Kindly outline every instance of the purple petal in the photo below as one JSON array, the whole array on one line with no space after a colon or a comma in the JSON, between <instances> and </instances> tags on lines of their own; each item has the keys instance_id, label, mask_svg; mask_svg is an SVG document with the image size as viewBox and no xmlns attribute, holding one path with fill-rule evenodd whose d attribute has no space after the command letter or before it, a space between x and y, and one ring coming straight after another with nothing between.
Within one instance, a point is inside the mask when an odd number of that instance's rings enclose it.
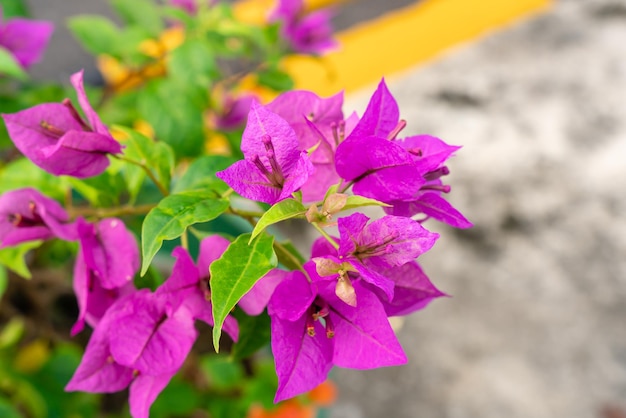
<instances>
[{"instance_id":1,"label":"purple petal","mask_svg":"<svg viewBox=\"0 0 626 418\"><path fill-rule=\"evenodd\" d=\"M257 100L257 96L250 94L245 94L234 99L228 95L224 104L224 113L218 116L215 121L216 126L218 129L228 131L237 129L247 122L247 116L250 110L251 105L253 101Z\"/></svg>"},{"instance_id":2,"label":"purple petal","mask_svg":"<svg viewBox=\"0 0 626 418\"><path fill-rule=\"evenodd\" d=\"M319 237L313 244L311 252L311 258L322 257L328 255L338 256L337 250L328 242L328 240L323 237ZM335 237L332 237L337 241L339 240Z\"/></svg>"},{"instance_id":3,"label":"purple petal","mask_svg":"<svg viewBox=\"0 0 626 418\"><path fill-rule=\"evenodd\" d=\"M194 293L185 299L185 306L192 314L194 318L200 320L213 327L214 325L214 320L212 312L212 305L209 299L207 299L198 293ZM232 315L227 315L223 324L223 330L230 336L233 341L238 341L239 331L237 320Z\"/></svg>"},{"instance_id":4,"label":"purple petal","mask_svg":"<svg viewBox=\"0 0 626 418\"><path fill-rule=\"evenodd\" d=\"M275 361L278 380L278 388L274 402L278 402L311 390L325 380L332 366L332 340L327 338L324 328L317 320L314 325L315 337L307 334L305 317L293 322L281 319L276 316L271 316L272 351Z\"/></svg>"},{"instance_id":5,"label":"purple petal","mask_svg":"<svg viewBox=\"0 0 626 418\"><path fill-rule=\"evenodd\" d=\"M126 283L120 287L116 288L104 288L85 262L83 249L79 248L75 263L73 278L73 289L76 296L79 309L79 314L76 323L72 326L71 335L73 336L82 331L84 327L85 319L94 329L99 323L101 318L103 318L109 308L119 299L134 292L136 290L132 281Z\"/></svg>"},{"instance_id":6,"label":"purple petal","mask_svg":"<svg viewBox=\"0 0 626 418\"><path fill-rule=\"evenodd\" d=\"M267 159L267 150L262 139L267 134L271 139L277 161L285 174L291 172L293 167L300 156L299 144L295 133L288 123L282 118L265 107L254 101L249 112L247 124L242 136L241 149L246 159L250 159L255 155L259 156L268 169L271 168Z\"/></svg>"},{"instance_id":7,"label":"purple petal","mask_svg":"<svg viewBox=\"0 0 626 418\"><path fill-rule=\"evenodd\" d=\"M151 375L145 375L141 374L130 384L129 397L130 412L133 418L149 418L149 411L151 406L158 396L168 384L175 373L168 373L155 376Z\"/></svg>"},{"instance_id":8,"label":"purple petal","mask_svg":"<svg viewBox=\"0 0 626 418\"><path fill-rule=\"evenodd\" d=\"M385 275L395 281L394 296L390 303L384 296L379 298L383 305L388 316L397 316L406 315L424 308L434 299L439 297L448 296L436 288L431 282L428 277L423 271L417 262L410 262L398 267L385 271ZM373 291L377 294L377 289Z\"/></svg>"},{"instance_id":9,"label":"purple petal","mask_svg":"<svg viewBox=\"0 0 626 418\"><path fill-rule=\"evenodd\" d=\"M277 286L288 274L287 272L277 269L272 269L265 275L255 283L253 287L242 297L238 304L247 314L255 316L261 314L267 305Z\"/></svg>"},{"instance_id":10,"label":"purple petal","mask_svg":"<svg viewBox=\"0 0 626 418\"><path fill-rule=\"evenodd\" d=\"M357 245L363 240L358 239L366 227L366 225L370 218L361 213L354 213L352 215L338 219L338 229L341 237L339 250L338 253L342 256L346 256L354 253L357 249Z\"/></svg>"},{"instance_id":11,"label":"purple petal","mask_svg":"<svg viewBox=\"0 0 626 418\"><path fill-rule=\"evenodd\" d=\"M405 364L407 359L389 323L382 304L374 294L355 283L354 287L357 294L358 306L352 307L340 301L333 295L328 295L328 301L331 305L330 317L335 329L333 362L336 366L359 369L367 369Z\"/></svg>"},{"instance_id":12,"label":"purple petal","mask_svg":"<svg viewBox=\"0 0 626 418\"><path fill-rule=\"evenodd\" d=\"M414 196L417 190L424 184L424 180L420 172L417 168L410 153L390 140L374 137L355 137L352 133L351 136L339 145L336 152L336 169L338 174L347 181L354 181L353 193L384 201L395 200L407 200Z\"/></svg>"},{"instance_id":13,"label":"purple petal","mask_svg":"<svg viewBox=\"0 0 626 418\"><path fill-rule=\"evenodd\" d=\"M109 137L112 141L112 138L107 128L103 123L95 111L94 111L89 102L84 89L83 80L83 69L69 77L72 85L76 91L79 103L93 130L97 133ZM120 148L117 152L110 151L113 153L117 153L122 152Z\"/></svg>"},{"instance_id":14,"label":"purple petal","mask_svg":"<svg viewBox=\"0 0 626 418\"><path fill-rule=\"evenodd\" d=\"M33 188L25 188L7 192L0 196L0 247L19 244L23 242L35 240L48 239L56 236L62 239L69 240L77 239L74 224L63 224L68 220L68 216L62 206L55 201L43 195Z\"/></svg>"},{"instance_id":15,"label":"purple petal","mask_svg":"<svg viewBox=\"0 0 626 418\"><path fill-rule=\"evenodd\" d=\"M372 96L364 113L359 122L350 135L351 138L357 138L371 136L386 138L389 133L396 127L399 121L399 110L396 102L387 87L384 79L382 79L377 89Z\"/></svg>"},{"instance_id":16,"label":"purple petal","mask_svg":"<svg viewBox=\"0 0 626 418\"><path fill-rule=\"evenodd\" d=\"M127 230L123 222L115 218L107 218L102 220L96 225L89 224L80 218L77 224L85 261L88 268L94 272L103 288L112 289L124 286L132 280L139 267L139 250L133 234Z\"/></svg>"},{"instance_id":17,"label":"purple petal","mask_svg":"<svg viewBox=\"0 0 626 418\"><path fill-rule=\"evenodd\" d=\"M236 162L225 170L216 173L216 176L221 179L239 194L244 197L253 200L267 203L272 205L280 200L279 197L283 189L271 185L268 180L258 169L254 164L246 160L241 160Z\"/></svg>"},{"instance_id":18,"label":"purple petal","mask_svg":"<svg viewBox=\"0 0 626 418\"><path fill-rule=\"evenodd\" d=\"M148 292L140 291L124 300L124 305L119 308L120 313L112 325L110 334L111 342L111 353L118 363L132 367L143 373L154 375L173 372L180 368L191 348L197 336L192 315L188 310L182 307L177 310L173 316L167 317L157 303L158 299Z\"/></svg>"},{"instance_id":19,"label":"purple petal","mask_svg":"<svg viewBox=\"0 0 626 418\"><path fill-rule=\"evenodd\" d=\"M43 21L39 21L16 18L7 22L4 27L0 26L0 46L9 50L15 57L22 67L26 69L32 65L40 61L45 49L54 30L54 26L51 22Z\"/></svg>"},{"instance_id":20,"label":"purple petal","mask_svg":"<svg viewBox=\"0 0 626 418\"><path fill-rule=\"evenodd\" d=\"M439 234L428 231L418 222L409 218L393 216L386 216L372 222L363 229L362 233L358 238L357 245L361 248L375 248L376 254L369 257L366 253L357 257L364 259L364 264L382 269L401 265L413 260L431 248L438 238Z\"/></svg>"},{"instance_id":21,"label":"purple petal","mask_svg":"<svg viewBox=\"0 0 626 418\"><path fill-rule=\"evenodd\" d=\"M296 321L306 312L313 302L316 296L311 287L305 275L300 271L287 272L282 281L276 288L268 306L268 313L281 319L292 321Z\"/></svg>"},{"instance_id":22,"label":"purple petal","mask_svg":"<svg viewBox=\"0 0 626 418\"><path fill-rule=\"evenodd\" d=\"M392 300L394 296L394 283L388 278L384 276L375 270L366 266L362 264L357 260L349 260L351 265L357 270L363 280L375 286L383 291L389 300ZM357 296L357 303L361 304L360 303Z\"/></svg>"},{"instance_id":23,"label":"purple petal","mask_svg":"<svg viewBox=\"0 0 626 418\"><path fill-rule=\"evenodd\" d=\"M82 391L98 393L112 393L123 389L131 382L133 375L133 370L129 368L116 363L111 355L109 347L109 341L110 319L111 315L107 315L96 328L90 339L80 364L69 382L65 388L66 391Z\"/></svg>"},{"instance_id":24,"label":"purple petal","mask_svg":"<svg viewBox=\"0 0 626 418\"><path fill-rule=\"evenodd\" d=\"M421 172L426 173L439 167L457 150L462 147L448 145L438 138L428 135L418 135L399 140L395 142L407 150L412 151L414 158L417 162Z\"/></svg>"},{"instance_id":25,"label":"purple petal","mask_svg":"<svg viewBox=\"0 0 626 418\"><path fill-rule=\"evenodd\" d=\"M282 190L279 197L279 201L290 197L292 193L299 190L306 182L315 169L306 152L302 152L292 169L285 179Z\"/></svg>"},{"instance_id":26,"label":"purple petal","mask_svg":"<svg viewBox=\"0 0 626 418\"><path fill-rule=\"evenodd\" d=\"M172 254L176 259L170 277L155 291L155 295L163 300L167 316L171 314L179 308L183 304L189 308L188 303L190 298L197 296L203 299L200 288L200 278L196 267L188 252L183 247L178 247L173 250ZM196 312L192 310L192 314Z\"/></svg>"},{"instance_id":27,"label":"purple petal","mask_svg":"<svg viewBox=\"0 0 626 418\"><path fill-rule=\"evenodd\" d=\"M290 42L294 51L302 53L320 55L336 47L338 44L333 37L333 31L331 23L331 19L334 13L328 10L318 10L300 18L290 26L288 25L282 33Z\"/></svg>"},{"instance_id":28,"label":"purple petal","mask_svg":"<svg viewBox=\"0 0 626 418\"><path fill-rule=\"evenodd\" d=\"M209 267L212 262L220 258L230 244L230 241L225 238L218 235L213 235L203 239L201 243L198 258L198 270L201 277L210 277Z\"/></svg>"},{"instance_id":29,"label":"purple petal","mask_svg":"<svg viewBox=\"0 0 626 418\"><path fill-rule=\"evenodd\" d=\"M457 210L444 199L436 193L425 193L419 197L419 199L413 202L420 211L437 220L458 228L469 228L474 225L469 221Z\"/></svg>"},{"instance_id":30,"label":"purple petal","mask_svg":"<svg viewBox=\"0 0 626 418\"><path fill-rule=\"evenodd\" d=\"M302 143L301 136L306 136L306 120L320 126L327 126L333 122L337 123L343 119L342 104L343 106L343 92L327 98L321 98L311 91L297 90L285 92L281 94L266 106L269 110L277 114L287 121L292 127L296 133L300 141L300 145L302 149L306 149L316 144L310 142L306 145Z\"/></svg>"},{"instance_id":31,"label":"purple petal","mask_svg":"<svg viewBox=\"0 0 626 418\"><path fill-rule=\"evenodd\" d=\"M70 175L79 178L93 177L102 173L109 165L109 160L107 154L120 152L120 145L115 140L99 134L79 131L69 131L58 140L55 144L41 148L41 155L43 159L39 165L43 169L54 175Z\"/></svg>"}]
</instances>

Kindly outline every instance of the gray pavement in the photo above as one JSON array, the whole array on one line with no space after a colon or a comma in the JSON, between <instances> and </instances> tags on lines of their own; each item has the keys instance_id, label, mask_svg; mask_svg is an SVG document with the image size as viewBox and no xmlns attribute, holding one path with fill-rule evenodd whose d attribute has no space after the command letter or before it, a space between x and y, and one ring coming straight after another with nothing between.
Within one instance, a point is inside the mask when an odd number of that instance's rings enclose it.
<instances>
[{"instance_id":1,"label":"gray pavement","mask_svg":"<svg viewBox=\"0 0 626 418\"><path fill-rule=\"evenodd\" d=\"M429 133L464 148L450 162L451 200L477 225L470 231L456 231L430 223L442 233L440 241L422 261L426 271L440 288L454 297L438 301L406 320L398 335L410 359L407 367L366 371L339 370L334 375L340 383L341 399L331 415L335 418L557 418L624 417L601 412L610 406L626 408L626 58L626 2L613 0L577 1L559 1L553 11L449 52L427 66L388 79L408 125L406 134ZM374 85L348 100L361 111Z\"/></svg>"},{"instance_id":2,"label":"gray pavement","mask_svg":"<svg viewBox=\"0 0 626 418\"><path fill-rule=\"evenodd\" d=\"M387 79L408 123L407 134L430 133L463 148L450 163L451 199L477 226L461 232L433 224L443 237L422 263L434 282L454 297L436 301L425 310L407 319L398 335L409 356L409 366L371 371L338 370L333 375L339 382L341 398L331 414L333 418L584 418L604 416L600 412L609 405L626 408L626 162L626 0L562 0L549 12L443 54L435 63ZM34 73L62 80L91 60L60 30L54 38L59 46ZM65 6L76 12L108 12L106 1L60 0L29 0L36 15L45 19L68 16ZM349 97L345 109L363 110L373 86Z\"/></svg>"}]
</instances>

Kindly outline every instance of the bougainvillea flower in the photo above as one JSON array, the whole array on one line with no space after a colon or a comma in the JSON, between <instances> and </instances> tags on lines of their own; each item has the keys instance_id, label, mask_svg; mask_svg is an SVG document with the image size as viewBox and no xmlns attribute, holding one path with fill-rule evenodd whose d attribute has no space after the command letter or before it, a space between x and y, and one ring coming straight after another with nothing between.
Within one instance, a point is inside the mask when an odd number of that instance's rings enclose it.
<instances>
[{"instance_id":1,"label":"bougainvillea flower","mask_svg":"<svg viewBox=\"0 0 626 418\"><path fill-rule=\"evenodd\" d=\"M243 133L241 147L245 159L237 162L227 169L216 174L238 193L244 197L254 200L272 204L287 198L304 184L314 169L306 151L300 150L297 138L294 131L286 121L257 102L253 102L248 118L247 125Z\"/></svg>"},{"instance_id":2,"label":"bougainvillea flower","mask_svg":"<svg viewBox=\"0 0 626 418\"><path fill-rule=\"evenodd\" d=\"M173 311L184 305L193 318L201 320L211 326L214 325L211 302L209 265L223 253L230 242L219 236L212 236L204 239L201 244L197 267L188 252L182 247L175 248L172 254L176 259L171 275L165 283L156 290L156 295L164 300L168 310ZM239 332L237 321L229 314L224 321L223 329L235 342L238 338Z\"/></svg>"},{"instance_id":3,"label":"bougainvillea flower","mask_svg":"<svg viewBox=\"0 0 626 418\"><path fill-rule=\"evenodd\" d=\"M310 158L315 170L301 189L304 203L322 200L329 187L339 181L339 176L335 169L335 151L338 145L352 129L358 120L355 113L345 121L342 110L343 100L343 91L328 98L322 98L309 91L289 91L280 95L273 101L266 106L287 121L294 130L298 139L301 149L312 150Z\"/></svg>"},{"instance_id":4,"label":"bougainvillea flower","mask_svg":"<svg viewBox=\"0 0 626 418\"><path fill-rule=\"evenodd\" d=\"M373 136L381 138L393 139L397 133L403 126L399 119L399 109L396 101L390 92L383 78L371 98L365 111L355 128L351 132L350 137L357 138Z\"/></svg>"},{"instance_id":5,"label":"bougainvillea flower","mask_svg":"<svg viewBox=\"0 0 626 418\"><path fill-rule=\"evenodd\" d=\"M303 0L279 0L277 6L272 12L269 19L271 22L278 21L282 21L281 34L294 51L307 54L321 54L336 47L337 43L332 37L333 31L330 22L333 14L327 10L321 10L306 14Z\"/></svg>"},{"instance_id":6,"label":"bougainvillea flower","mask_svg":"<svg viewBox=\"0 0 626 418\"><path fill-rule=\"evenodd\" d=\"M391 301L377 288L366 283L362 285L378 295L384 307L385 311L388 316L403 316L425 308L430 302L439 297L448 296L436 288L420 266L416 261L412 261L399 266L385 270L382 274L394 282L394 295Z\"/></svg>"},{"instance_id":7,"label":"bougainvillea flower","mask_svg":"<svg viewBox=\"0 0 626 418\"><path fill-rule=\"evenodd\" d=\"M14 18L2 23L2 10L0 6L0 48L4 48L10 52L15 58L22 68L27 69L40 60L54 30L54 26L51 22Z\"/></svg>"},{"instance_id":8,"label":"bougainvillea flower","mask_svg":"<svg viewBox=\"0 0 626 418\"><path fill-rule=\"evenodd\" d=\"M109 393L119 391L130 385L130 394L129 398L131 415L135 418L148 418L150 406L184 362L197 336L192 315L183 305L172 311L167 311L164 299L146 289L142 289L119 299L108 309L96 328L87 346L82 360L74 375L66 387L67 391L81 391L97 393Z\"/></svg>"},{"instance_id":9,"label":"bougainvillea flower","mask_svg":"<svg viewBox=\"0 0 626 418\"><path fill-rule=\"evenodd\" d=\"M76 240L76 232L74 224L67 224L69 219L67 214L59 203L43 195L33 188L25 188L7 192L0 196L0 248L10 246L29 241L50 239L56 237L66 240Z\"/></svg>"},{"instance_id":10,"label":"bougainvillea flower","mask_svg":"<svg viewBox=\"0 0 626 418\"><path fill-rule=\"evenodd\" d=\"M346 181L353 183L352 190L356 194L386 202L392 200L411 200L414 196L415 192L425 181L410 153L393 141L373 136L365 137L354 136L354 132L336 148L335 165L337 173Z\"/></svg>"},{"instance_id":11,"label":"bougainvillea flower","mask_svg":"<svg viewBox=\"0 0 626 418\"><path fill-rule=\"evenodd\" d=\"M197 14L198 10L198 3L203 0L169 0L169 4L175 7L177 7L187 12L188 14L193 15ZM204 0L207 5L213 5L217 0Z\"/></svg>"},{"instance_id":12,"label":"bougainvillea flower","mask_svg":"<svg viewBox=\"0 0 626 418\"><path fill-rule=\"evenodd\" d=\"M81 178L94 176L103 172L109 165L108 154L116 154L121 152L122 147L112 136L88 102L83 86L82 71L71 76L72 85L76 88L79 103L87 119L88 123L80 116L70 101L66 99L63 104L55 103L41 104L13 114L3 114L8 132L16 147L28 158L41 168L55 175L69 175Z\"/></svg>"},{"instance_id":13,"label":"bougainvillea flower","mask_svg":"<svg viewBox=\"0 0 626 418\"><path fill-rule=\"evenodd\" d=\"M218 130L229 131L238 129L245 124L251 105L258 98L252 94L244 94L235 97L227 94L224 99L219 113L214 117L213 124Z\"/></svg>"},{"instance_id":14,"label":"bougainvillea flower","mask_svg":"<svg viewBox=\"0 0 626 418\"><path fill-rule=\"evenodd\" d=\"M278 379L278 386L275 403L310 390L325 380L332 366L360 369L366 369L405 364L407 359L388 322L383 306L376 296L356 282L354 288L359 300L359 307L353 307L346 304L335 295L333 282L318 277L313 262L307 262L304 267L312 282L300 271L284 272L285 278L277 287L268 306L268 312L271 318L272 346Z\"/></svg>"},{"instance_id":15,"label":"bougainvillea flower","mask_svg":"<svg viewBox=\"0 0 626 418\"><path fill-rule=\"evenodd\" d=\"M338 227L340 235L339 248L336 253L336 257L331 253L325 256L314 258L319 275L337 277L336 294L349 305L356 305L356 299L352 293L351 284L351 278L357 273L365 281L381 289L386 295L388 300L393 300L395 284L393 280L383 274L388 270L414 260L433 246L439 235L431 232L422 227L420 223L409 218L392 216L386 216L368 223L369 218L361 213L356 213L346 217L338 219ZM325 252L318 243L314 248L313 255Z\"/></svg>"},{"instance_id":16,"label":"bougainvillea flower","mask_svg":"<svg viewBox=\"0 0 626 418\"><path fill-rule=\"evenodd\" d=\"M393 215L409 217L420 213L437 220L459 228L468 228L473 225L456 209L440 195L450 191L450 186L442 184L441 178L450 172L444 164L447 159L461 147L448 145L439 139L428 135L418 135L393 142L405 148L412 155L415 162L424 179L424 183L419 185L412 198L403 201L395 200L384 201L393 206L384 208L385 212Z\"/></svg>"},{"instance_id":17,"label":"bougainvillea flower","mask_svg":"<svg viewBox=\"0 0 626 418\"><path fill-rule=\"evenodd\" d=\"M75 265L73 285L79 308L79 316L72 329L72 336L83 329L85 320L92 326L96 325L111 305L119 298L134 291L133 278L138 270L140 262L138 246L132 233L128 231L121 220L113 218L106 218L95 224L89 223L80 218L76 222L80 246Z\"/></svg>"}]
</instances>

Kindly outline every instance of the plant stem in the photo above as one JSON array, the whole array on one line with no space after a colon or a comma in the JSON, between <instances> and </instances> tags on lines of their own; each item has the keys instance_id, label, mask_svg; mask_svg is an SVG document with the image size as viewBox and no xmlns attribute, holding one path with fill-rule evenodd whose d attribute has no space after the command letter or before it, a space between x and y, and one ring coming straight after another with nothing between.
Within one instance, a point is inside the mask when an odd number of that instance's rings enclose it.
<instances>
[{"instance_id":1,"label":"plant stem","mask_svg":"<svg viewBox=\"0 0 626 418\"><path fill-rule=\"evenodd\" d=\"M142 205L128 205L109 208L76 207L72 207L67 209L71 219L75 219L79 216L94 216L100 218L115 216L130 215L142 215L148 213L152 208L156 206L155 204L146 204Z\"/></svg>"},{"instance_id":2,"label":"plant stem","mask_svg":"<svg viewBox=\"0 0 626 418\"><path fill-rule=\"evenodd\" d=\"M318 222L314 222L310 224L337 250L339 249L339 244L325 231L316 223Z\"/></svg>"},{"instance_id":3,"label":"plant stem","mask_svg":"<svg viewBox=\"0 0 626 418\"><path fill-rule=\"evenodd\" d=\"M190 249L189 248L188 236L187 229L185 229L182 234L180 238L181 240L181 246L186 250Z\"/></svg>"},{"instance_id":4,"label":"plant stem","mask_svg":"<svg viewBox=\"0 0 626 418\"><path fill-rule=\"evenodd\" d=\"M352 182L348 182L348 184L339 191L339 193L343 193L348 189L354 184L354 181L350 181Z\"/></svg>"},{"instance_id":5,"label":"plant stem","mask_svg":"<svg viewBox=\"0 0 626 418\"><path fill-rule=\"evenodd\" d=\"M114 155L114 157L120 160L137 166L143 169L148 176L164 196L168 196L169 192L162 183L160 183L150 168L143 163L138 161L133 160L119 155Z\"/></svg>"}]
</instances>

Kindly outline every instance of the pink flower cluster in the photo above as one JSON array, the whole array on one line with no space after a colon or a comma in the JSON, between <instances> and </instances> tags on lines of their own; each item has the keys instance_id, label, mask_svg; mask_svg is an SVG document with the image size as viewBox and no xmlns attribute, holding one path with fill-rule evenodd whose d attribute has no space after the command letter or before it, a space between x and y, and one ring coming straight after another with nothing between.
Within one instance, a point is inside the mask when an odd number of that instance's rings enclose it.
<instances>
[{"instance_id":1,"label":"pink flower cluster","mask_svg":"<svg viewBox=\"0 0 626 418\"><path fill-rule=\"evenodd\" d=\"M363 369L404 364L407 359L389 324L388 317L407 314L425 307L432 299L445 295L429 281L416 259L433 246L439 236L423 227L423 220L432 218L463 229L472 224L442 197L451 190L441 179L450 172L445 163L458 148L426 134L397 139L406 122L400 120L397 103L382 81L363 115L344 118L342 93L326 99L304 90L285 93L266 106L252 102L240 145L245 158L216 175L243 197L272 205L294 196L315 206L350 190L356 195L385 203L386 216L372 221L361 212L337 218L337 236L326 233L313 244L310 259L295 271L275 269L262 278L238 303L249 315L259 315L266 307L271 319L271 340L278 378L277 401L296 396L322 383L333 366ZM151 404L183 364L197 337L196 319L213 326L209 265L223 254L231 242L215 235L202 240L197 263L183 247L172 251L176 261L168 279L154 291L136 289L132 281L140 265L136 239L119 218L106 218L94 223L81 218L71 221L62 206L33 189L20 189L0 196L0 248L28 241L57 238L80 243L74 270L74 287L80 312L71 334L79 333L86 323L95 328L82 361L66 389L93 392L115 392L130 386L131 415L147 418ZM87 121L83 119L69 101L59 104L44 104L4 117L12 140L25 156L52 174L85 177L101 174L108 165L108 155L122 153L122 147L114 140L86 99L80 72L71 78ZM229 315L222 326L235 342L240 332L236 320ZM345 204L339 198L335 213L340 212Z\"/></svg>"}]
</instances>

